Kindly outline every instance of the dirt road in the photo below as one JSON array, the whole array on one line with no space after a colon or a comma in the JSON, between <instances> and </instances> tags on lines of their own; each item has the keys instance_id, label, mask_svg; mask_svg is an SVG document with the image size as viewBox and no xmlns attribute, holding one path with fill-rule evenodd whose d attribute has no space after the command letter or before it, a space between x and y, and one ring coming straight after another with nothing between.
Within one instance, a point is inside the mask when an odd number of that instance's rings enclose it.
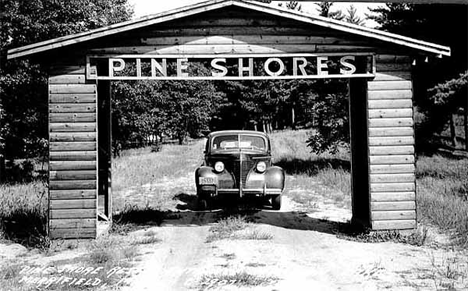
<instances>
[{"instance_id":1,"label":"dirt road","mask_svg":"<svg viewBox=\"0 0 468 291\"><path fill-rule=\"evenodd\" d=\"M177 200L180 209L188 208L179 212L160 226L145 231L154 231L161 240L158 244L144 247L145 257L137 266L138 274L131 278L129 285L123 290L306 290L468 290L468 261L466 253L453 252L440 248L432 241L439 236L431 232L425 246L419 247L406 244L389 242L379 243L366 243L354 241L337 234L339 224L350 218L350 212L322 202L322 207L311 213L304 212L302 206L290 200L287 195L283 197L283 206L281 211L260 210L239 213L249 221L247 227L239 232L250 235L233 235L228 238L211 241L206 239L212 234L211 227L226 214L220 210L209 212L198 212L190 210L190 205L181 208L181 204L190 203L190 195L185 195L183 201Z\"/></svg>"}]
</instances>

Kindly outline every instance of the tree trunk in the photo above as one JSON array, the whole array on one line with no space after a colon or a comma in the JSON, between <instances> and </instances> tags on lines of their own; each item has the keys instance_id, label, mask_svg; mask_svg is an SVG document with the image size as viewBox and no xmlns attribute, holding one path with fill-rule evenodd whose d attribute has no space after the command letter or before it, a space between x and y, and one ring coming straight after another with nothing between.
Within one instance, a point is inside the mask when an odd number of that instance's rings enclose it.
<instances>
[{"instance_id":1,"label":"tree trunk","mask_svg":"<svg viewBox=\"0 0 468 291\"><path fill-rule=\"evenodd\" d=\"M295 118L295 112L294 105L291 109L291 126L294 131L296 129Z\"/></svg>"},{"instance_id":2,"label":"tree trunk","mask_svg":"<svg viewBox=\"0 0 468 291\"><path fill-rule=\"evenodd\" d=\"M0 183L4 182L6 177L4 176L6 175L5 160L3 156L3 155L0 154Z\"/></svg>"},{"instance_id":3,"label":"tree trunk","mask_svg":"<svg viewBox=\"0 0 468 291\"><path fill-rule=\"evenodd\" d=\"M450 117L450 135L451 139L452 147L457 148L457 138L456 134L455 119L455 114L451 114Z\"/></svg>"},{"instance_id":4,"label":"tree trunk","mask_svg":"<svg viewBox=\"0 0 468 291\"><path fill-rule=\"evenodd\" d=\"M465 139L465 149L468 153L468 93L466 97L466 102L464 119L464 123Z\"/></svg>"}]
</instances>

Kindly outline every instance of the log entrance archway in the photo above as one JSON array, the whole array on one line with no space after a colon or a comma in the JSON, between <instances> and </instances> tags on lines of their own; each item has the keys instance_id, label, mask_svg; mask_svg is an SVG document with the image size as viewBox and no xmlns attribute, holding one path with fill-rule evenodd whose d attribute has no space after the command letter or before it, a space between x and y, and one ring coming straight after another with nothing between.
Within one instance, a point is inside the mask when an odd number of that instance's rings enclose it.
<instances>
[{"instance_id":1,"label":"log entrance archway","mask_svg":"<svg viewBox=\"0 0 468 291\"><path fill-rule=\"evenodd\" d=\"M49 233L52 238L93 238L97 236L98 197L100 193L106 197L105 212L110 216L112 208L110 190L110 81L117 79L217 79L269 78L273 79L316 78L350 78L350 111L352 158L352 191L353 221L377 230L386 229L411 229L416 227L416 199L411 67L412 61L451 54L449 48L397 35L257 3L240 0L214 0L92 31L51 40L8 51L10 58L31 57L50 65L49 90L49 139L50 143L49 184ZM213 70L212 76L187 76L184 69L191 61L200 58L209 59ZM127 62L135 63L148 62L152 69L138 72L133 76L122 75L123 68ZM251 69L250 60L265 62L265 76L255 76ZM234 60L237 64L238 72L226 72L224 64ZM175 73L168 72L164 64L169 62L175 62L178 69ZM326 63L333 59L340 64L335 72Z\"/></svg>"}]
</instances>

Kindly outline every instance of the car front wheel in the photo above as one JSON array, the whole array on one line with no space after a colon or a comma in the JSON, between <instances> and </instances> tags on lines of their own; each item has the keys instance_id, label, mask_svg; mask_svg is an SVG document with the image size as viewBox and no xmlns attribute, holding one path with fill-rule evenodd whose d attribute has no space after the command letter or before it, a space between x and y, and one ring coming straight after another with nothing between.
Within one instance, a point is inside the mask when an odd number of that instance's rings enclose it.
<instances>
[{"instance_id":1,"label":"car front wheel","mask_svg":"<svg viewBox=\"0 0 468 291\"><path fill-rule=\"evenodd\" d=\"M281 206L281 195L273 195L272 198L272 208L275 210L280 210Z\"/></svg>"}]
</instances>

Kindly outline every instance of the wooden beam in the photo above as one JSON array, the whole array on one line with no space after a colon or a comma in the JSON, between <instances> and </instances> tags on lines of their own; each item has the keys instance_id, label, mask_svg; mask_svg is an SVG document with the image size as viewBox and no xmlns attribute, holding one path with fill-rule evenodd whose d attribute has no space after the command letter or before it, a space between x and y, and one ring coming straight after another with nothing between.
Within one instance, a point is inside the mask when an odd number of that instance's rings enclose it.
<instances>
[{"instance_id":1,"label":"wooden beam","mask_svg":"<svg viewBox=\"0 0 468 291\"><path fill-rule=\"evenodd\" d=\"M52 190L78 190L82 189L85 190L89 190L96 189L96 180L58 180L60 181L55 180L51 180L49 184L49 189ZM81 207L77 206L79 207L69 207L72 208L87 208L85 207ZM55 205L51 203L51 207L55 208Z\"/></svg>"},{"instance_id":2,"label":"wooden beam","mask_svg":"<svg viewBox=\"0 0 468 291\"><path fill-rule=\"evenodd\" d=\"M73 229L77 228L81 230L82 229L96 228L96 223L97 223L96 219L51 219L49 223L50 228L53 229L65 229L69 228Z\"/></svg>"},{"instance_id":3,"label":"wooden beam","mask_svg":"<svg viewBox=\"0 0 468 291\"><path fill-rule=\"evenodd\" d=\"M53 200L63 200L72 199L70 200L77 199L96 199L97 197L97 190L50 190L50 199Z\"/></svg>"},{"instance_id":4,"label":"wooden beam","mask_svg":"<svg viewBox=\"0 0 468 291\"><path fill-rule=\"evenodd\" d=\"M371 205L372 211L387 211L406 210L414 210L416 209L416 205L415 201L399 201L395 202L372 202Z\"/></svg>"},{"instance_id":5,"label":"wooden beam","mask_svg":"<svg viewBox=\"0 0 468 291\"><path fill-rule=\"evenodd\" d=\"M77 219L92 218L97 219L97 210L95 209L51 209L50 212L50 219Z\"/></svg>"},{"instance_id":6,"label":"wooden beam","mask_svg":"<svg viewBox=\"0 0 468 291\"><path fill-rule=\"evenodd\" d=\"M50 170L53 171L61 171L59 170L65 171L86 170L96 170L97 166L96 165L96 161L51 161L49 162Z\"/></svg>"},{"instance_id":7,"label":"wooden beam","mask_svg":"<svg viewBox=\"0 0 468 291\"><path fill-rule=\"evenodd\" d=\"M410 220L391 220L373 221L372 224L372 230L389 230L398 229L402 230L407 229L415 229L417 225L415 218Z\"/></svg>"},{"instance_id":8,"label":"wooden beam","mask_svg":"<svg viewBox=\"0 0 468 291\"><path fill-rule=\"evenodd\" d=\"M405 183L410 183L415 181L415 174L413 173L409 173L405 174L372 174L370 175L370 179L371 183L398 183L402 182Z\"/></svg>"},{"instance_id":9,"label":"wooden beam","mask_svg":"<svg viewBox=\"0 0 468 291\"><path fill-rule=\"evenodd\" d=\"M405 220L416 219L416 212L413 210L406 210L402 211L373 211L372 213L372 217L373 221L390 220Z\"/></svg>"},{"instance_id":10,"label":"wooden beam","mask_svg":"<svg viewBox=\"0 0 468 291\"><path fill-rule=\"evenodd\" d=\"M63 228L65 229L59 228L51 228L50 231L50 238L53 239L92 239L96 238L97 234L97 229L95 228Z\"/></svg>"},{"instance_id":11,"label":"wooden beam","mask_svg":"<svg viewBox=\"0 0 468 291\"><path fill-rule=\"evenodd\" d=\"M412 183L372 183L370 188L372 193L379 192L404 192L415 191L415 184L414 182ZM397 210L395 209L380 209L380 208L377 210ZM412 208L400 208L403 209L414 209ZM415 204L414 200L411 203Z\"/></svg>"},{"instance_id":12,"label":"wooden beam","mask_svg":"<svg viewBox=\"0 0 468 291\"><path fill-rule=\"evenodd\" d=\"M373 156L378 155L410 155L414 154L414 146L371 146L369 149L369 153Z\"/></svg>"},{"instance_id":13,"label":"wooden beam","mask_svg":"<svg viewBox=\"0 0 468 291\"><path fill-rule=\"evenodd\" d=\"M386 127L411 127L415 124L412 118L375 118L373 119L369 119L369 127L373 128Z\"/></svg>"},{"instance_id":14,"label":"wooden beam","mask_svg":"<svg viewBox=\"0 0 468 291\"><path fill-rule=\"evenodd\" d=\"M416 196L415 192L373 192L371 196L371 202L383 202L402 201L414 201L416 197Z\"/></svg>"},{"instance_id":15,"label":"wooden beam","mask_svg":"<svg viewBox=\"0 0 468 291\"><path fill-rule=\"evenodd\" d=\"M414 173L415 171L415 165L413 164L386 164L384 165L371 165L370 168L370 173L373 174L382 174L389 173L387 174L394 173Z\"/></svg>"},{"instance_id":16,"label":"wooden beam","mask_svg":"<svg viewBox=\"0 0 468 291\"><path fill-rule=\"evenodd\" d=\"M50 203L51 208L55 210L62 209L95 209L97 205L96 203L96 199L79 199L75 200L51 200Z\"/></svg>"},{"instance_id":17,"label":"wooden beam","mask_svg":"<svg viewBox=\"0 0 468 291\"><path fill-rule=\"evenodd\" d=\"M95 122L96 120L96 113L78 113L70 112L68 113L50 113L49 116L49 122L51 123L55 123L86 122Z\"/></svg>"}]
</instances>

